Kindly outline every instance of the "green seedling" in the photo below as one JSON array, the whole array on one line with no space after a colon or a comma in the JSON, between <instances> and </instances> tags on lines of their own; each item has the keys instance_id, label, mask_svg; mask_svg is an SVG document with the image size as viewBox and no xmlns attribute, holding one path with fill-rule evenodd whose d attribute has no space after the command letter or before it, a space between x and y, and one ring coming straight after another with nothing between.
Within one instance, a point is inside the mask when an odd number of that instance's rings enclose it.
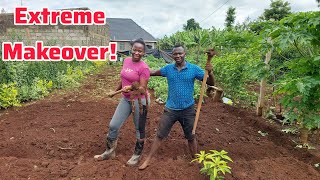
<instances>
[{"instance_id":1,"label":"green seedling","mask_svg":"<svg viewBox=\"0 0 320 180\"><path fill-rule=\"evenodd\" d=\"M316 148L312 146L307 143L303 144L300 144L296 145L295 149L296 148L307 148L309 150L315 150Z\"/></svg>"},{"instance_id":2,"label":"green seedling","mask_svg":"<svg viewBox=\"0 0 320 180\"><path fill-rule=\"evenodd\" d=\"M200 153L196 154L196 158L191 161L192 162L196 161L204 166L202 168L200 171L203 174L210 176L210 180L223 179L225 178L221 175L223 174L224 176L227 172L231 174L231 167L228 166L228 161L233 162L231 158L228 156L226 151L222 150L223 151L210 150L209 154L204 151L200 151Z\"/></svg>"},{"instance_id":3,"label":"green seedling","mask_svg":"<svg viewBox=\"0 0 320 180\"><path fill-rule=\"evenodd\" d=\"M264 132L259 130L258 133L262 136L264 137L268 135L268 132Z\"/></svg>"},{"instance_id":4,"label":"green seedling","mask_svg":"<svg viewBox=\"0 0 320 180\"><path fill-rule=\"evenodd\" d=\"M281 131L286 133L289 134L287 133L296 134L300 131L296 128L294 127L293 127L289 128L283 129Z\"/></svg>"}]
</instances>

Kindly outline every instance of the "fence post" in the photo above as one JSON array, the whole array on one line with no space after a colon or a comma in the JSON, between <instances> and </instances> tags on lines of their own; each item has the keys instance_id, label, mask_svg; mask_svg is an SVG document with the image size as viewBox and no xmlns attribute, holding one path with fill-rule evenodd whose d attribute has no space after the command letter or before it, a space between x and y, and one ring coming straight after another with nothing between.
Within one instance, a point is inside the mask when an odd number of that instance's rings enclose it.
<instances>
[{"instance_id":1,"label":"fence post","mask_svg":"<svg viewBox=\"0 0 320 180\"><path fill-rule=\"evenodd\" d=\"M256 114L256 115L261 116L263 115L263 111L266 105L265 104L265 99L266 89L267 81L266 77L263 77L260 83L260 93L257 105ZM269 64L271 57L271 50L269 50L266 54L265 62L264 62L268 71L270 68ZM272 43L271 42L271 38L268 38L268 42Z\"/></svg>"}]
</instances>

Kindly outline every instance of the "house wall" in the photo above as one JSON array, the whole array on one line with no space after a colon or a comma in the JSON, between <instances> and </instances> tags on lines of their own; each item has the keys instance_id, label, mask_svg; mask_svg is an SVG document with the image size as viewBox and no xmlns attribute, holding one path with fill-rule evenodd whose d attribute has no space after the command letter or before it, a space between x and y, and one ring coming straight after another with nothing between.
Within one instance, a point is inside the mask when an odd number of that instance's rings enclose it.
<instances>
[{"instance_id":1,"label":"house wall","mask_svg":"<svg viewBox=\"0 0 320 180\"><path fill-rule=\"evenodd\" d=\"M117 42L117 51L120 52L127 51L131 50L131 46L130 42Z\"/></svg>"},{"instance_id":2,"label":"house wall","mask_svg":"<svg viewBox=\"0 0 320 180\"><path fill-rule=\"evenodd\" d=\"M36 41L43 41L44 45L51 46L101 46L107 46L109 43L109 29L108 25L82 25L76 26L72 25L68 26L62 25L49 25L37 26L39 25L26 26L14 25L14 19L13 13L7 13L3 14L0 14L0 43L5 42L23 42L25 45L34 46Z\"/></svg>"}]
</instances>

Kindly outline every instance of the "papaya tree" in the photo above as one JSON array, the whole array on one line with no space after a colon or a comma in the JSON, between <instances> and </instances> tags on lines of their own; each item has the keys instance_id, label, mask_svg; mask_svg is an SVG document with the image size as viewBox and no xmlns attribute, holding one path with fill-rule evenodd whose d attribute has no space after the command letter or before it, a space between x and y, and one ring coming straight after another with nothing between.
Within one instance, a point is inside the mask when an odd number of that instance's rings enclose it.
<instances>
[{"instance_id":1,"label":"papaya tree","mask_svg":"<svg viewBox=\"0 0 320 180\"><path fill-rule=\"evenodd\" d=\"M284 74L277 83L277 89L276 94L280 94L282 96L281 103L285 107L288 120L299 125L301 129L301 143L306 145L308 136L308 130L320 127L320 48L320 12L307 12L305 13L299 13L291 15L288 17L281 20L279 26L273 30L273 31L270 35L272 38L275 45L275 50L280 54L288 49L295 48L295 57L293 57L289 60L285 62L281 68L285 70Z\"/></svg>"}]
</instances>

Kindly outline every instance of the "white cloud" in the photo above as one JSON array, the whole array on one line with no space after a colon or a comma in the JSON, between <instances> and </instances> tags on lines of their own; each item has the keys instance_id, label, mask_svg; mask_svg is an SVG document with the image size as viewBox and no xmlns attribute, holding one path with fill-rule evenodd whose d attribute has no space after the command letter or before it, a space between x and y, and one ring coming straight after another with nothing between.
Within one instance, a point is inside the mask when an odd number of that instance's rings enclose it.
<instances>
[{"instance_id":1,"label":"white cloud","mask_svg":"<svg viewBox=\"0 0 320 180\"><path fill-rule=\"evenodd\" d=\"M217 28L223 28L225 19L226 12L229 6L236 7L236 22L243 22L248 17L255 19L263 13L264 9L269 8L270 0L191 0L187 1L183 0L160 0L156 1L146 0L137 1L127 0L76 0L53 1L41 0L22 0L22 3L30 9L35 10L41 9L46 6L50 9L57 9L81 7L88 7L92 10L102 10L106 12L108 17L131 18L154 36L160 38L166 34L169 35L177 31L182 30L183 24L185 24L188 19L193 18L198 22L200 22L200 26L204 28L209 28L213 26ZM320 10L317 6L316 0L309 0L305 1L297 0L288 0L294 12L303 11ZM13 12L15 6L20 5L21 0L0 0L0 9L4 8L6 11Z\"/></svg>"}]
</instances>

